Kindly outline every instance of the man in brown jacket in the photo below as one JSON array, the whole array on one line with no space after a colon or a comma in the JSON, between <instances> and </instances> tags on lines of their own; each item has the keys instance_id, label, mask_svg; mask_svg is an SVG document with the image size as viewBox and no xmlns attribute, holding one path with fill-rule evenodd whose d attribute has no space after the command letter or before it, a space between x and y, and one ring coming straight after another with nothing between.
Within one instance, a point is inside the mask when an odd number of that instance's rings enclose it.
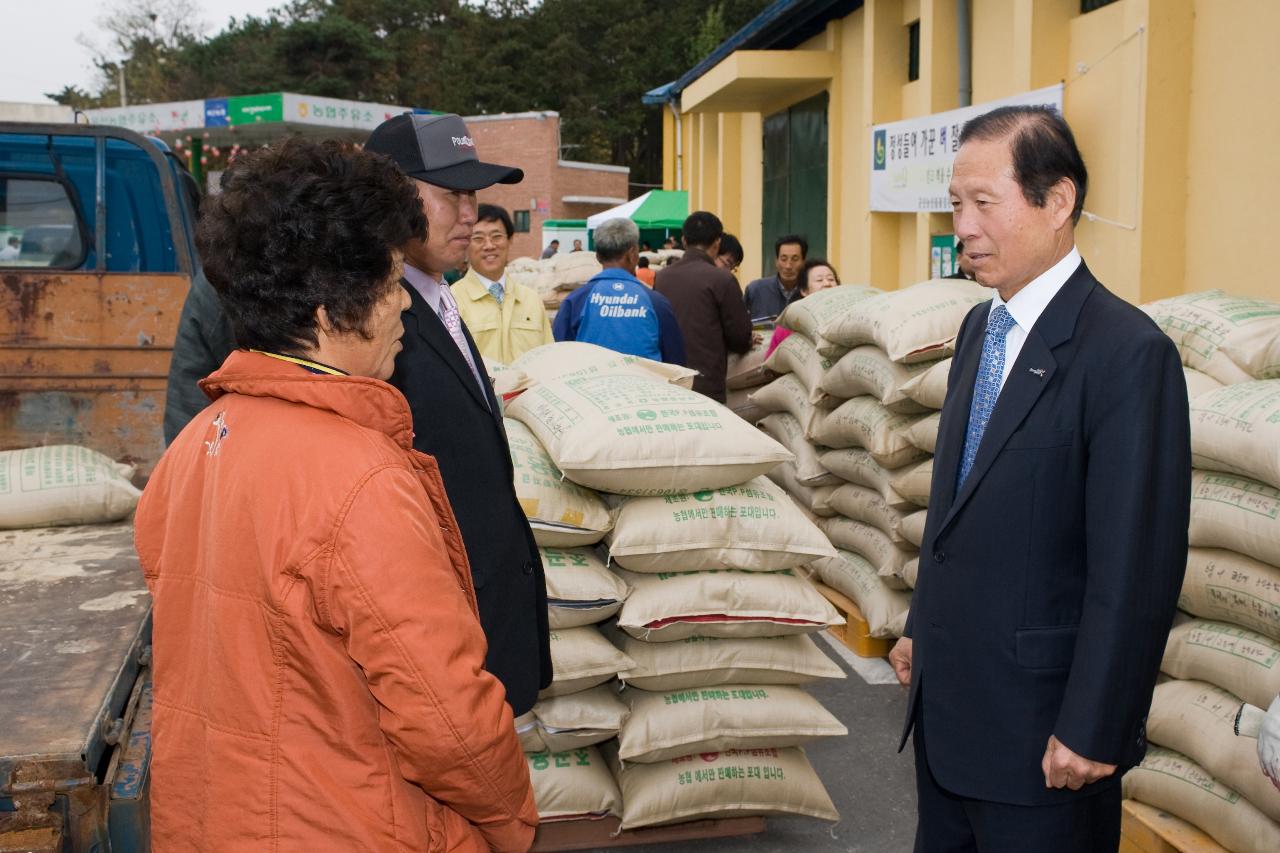
<instances>
[{"instance_id":1,"label":"man in brown jacket","mask_svg":"<svg viewBox=\"0 0 1280 853\"><path fill-rule=\"evenodd\" d=\"M682 259L657 273L654 290L667 298L671 303L685 342L687 366L699 370L692 389L723 403L726 398L725 382L728 352L745 353L752 346L752 328L737 280L733 274L715 264L723 231L722 221L709 211L695 211L684 221L682 231L685 253Z\"/></svg>"}]
</instances>

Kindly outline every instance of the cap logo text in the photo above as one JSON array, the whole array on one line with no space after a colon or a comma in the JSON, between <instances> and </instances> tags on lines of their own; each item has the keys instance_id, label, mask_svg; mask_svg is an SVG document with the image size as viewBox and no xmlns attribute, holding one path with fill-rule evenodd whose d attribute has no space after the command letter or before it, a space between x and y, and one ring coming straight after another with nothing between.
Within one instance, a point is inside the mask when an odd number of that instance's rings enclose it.
<instances>
[{"instance_id":1,"label":"cap logo text","mask_svg":"<svg viewBox=\"0 0 1280 853\"><path fill-rule=\"evenodd\" d=\"M460 137L454 136L450 138L455 147L459 147L474 148L475 146L473 139L469 136L464 136Z\"/></svg>"}]
</instances>

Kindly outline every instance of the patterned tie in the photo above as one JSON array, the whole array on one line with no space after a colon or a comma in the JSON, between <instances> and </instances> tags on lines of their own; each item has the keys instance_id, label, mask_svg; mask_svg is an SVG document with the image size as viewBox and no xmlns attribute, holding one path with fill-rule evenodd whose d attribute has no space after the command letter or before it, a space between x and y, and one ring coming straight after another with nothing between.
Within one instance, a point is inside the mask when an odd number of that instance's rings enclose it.
<instances>
[{"instance_id":1,"label":"patterned tie","mask_svg":"<svg viewBox=\"0 0 1280 853\"><path fill-rule=\"evenodd\" d=\"M440 307L439 316L471 370L483 393L484 385L472 356L463 331L462 321L458 307L449 287L441 284L440 291Z\"/></svg>"},{"instance_id":2,"label":"patterned tie","mask_svg":"<svg viewBox=\"0 0 1280 853\"><path fill-rule=\"evenodd\" d=\"M990 314L977 373L963 452L956 489L958 493L973 466L985 430L995 407L1000 392L1005 358L1005 337L1016 322L1003 304L994 308Z\"/></svg>"},{"instance_id":3,"label":"patterned tie","mask_svg":"<svg viewBox=\"0 0 1280 853\"><path fill-rule=\"evenodd\" d=\"M486 287L489 293L501 306L504 296L504 288L502 282L492 282Z\"/></svg>"}]
</instances>

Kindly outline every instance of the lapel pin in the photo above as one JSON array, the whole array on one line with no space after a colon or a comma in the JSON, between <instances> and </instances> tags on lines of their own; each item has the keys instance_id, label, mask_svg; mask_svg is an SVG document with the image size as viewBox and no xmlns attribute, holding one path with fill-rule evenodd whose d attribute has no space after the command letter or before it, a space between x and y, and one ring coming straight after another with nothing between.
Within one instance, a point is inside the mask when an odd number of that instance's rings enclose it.
<instances>
[{"instance_id":1,"label":"lapel pin","mask_svg":"<svg viewBox=\"0 0 1280 853\"><path fill-rule=\"evenodd\" d=\"M1046 371L1042 368L1029 368L1029 372L1035 375L1039 378L1043 379Z\"/></svg>"}]
</instances>

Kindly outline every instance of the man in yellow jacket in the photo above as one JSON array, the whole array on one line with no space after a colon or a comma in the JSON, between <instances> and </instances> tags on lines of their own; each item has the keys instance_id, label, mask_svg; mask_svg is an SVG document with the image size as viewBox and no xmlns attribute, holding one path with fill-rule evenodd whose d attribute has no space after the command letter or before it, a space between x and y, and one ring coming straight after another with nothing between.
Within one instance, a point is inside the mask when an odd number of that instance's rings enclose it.
<instances>
[{"instance_id":1,"label":"man in yellow jacket","mask_svg":"<svg viewBox=\"0 0 1280 853\"><path fill-rule=\"evenodd\" d=\"M469 272L451 286L460 314L483 357L507 365L526 351L555 340L540 296L532 288L509 281L506 271L514 226L506 210L496 205L480 204L468 251Z\"/></svg>"}]
</instances>

